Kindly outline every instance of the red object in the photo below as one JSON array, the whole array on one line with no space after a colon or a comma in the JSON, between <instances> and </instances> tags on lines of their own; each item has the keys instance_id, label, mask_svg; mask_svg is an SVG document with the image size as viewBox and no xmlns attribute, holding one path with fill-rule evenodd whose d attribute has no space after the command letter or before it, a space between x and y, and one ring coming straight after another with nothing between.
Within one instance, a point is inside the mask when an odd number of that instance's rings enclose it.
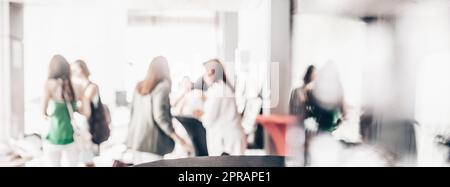
<instances>
[{"instance_id":1,"label":"red object","mask_svg":"<svg viewBox=\"0 0 450 187\"><path fill-rule=\"evenodd\" d=\"M287 156L286 153L286 133L288 125L294 124L297 119L295 116L275 115L259 115L261 116L257 116L256 121L257 123L261 124L271 137L275 145L275 149L276 149L278 155L283 156Z\"/></svg>"}]
</instances>

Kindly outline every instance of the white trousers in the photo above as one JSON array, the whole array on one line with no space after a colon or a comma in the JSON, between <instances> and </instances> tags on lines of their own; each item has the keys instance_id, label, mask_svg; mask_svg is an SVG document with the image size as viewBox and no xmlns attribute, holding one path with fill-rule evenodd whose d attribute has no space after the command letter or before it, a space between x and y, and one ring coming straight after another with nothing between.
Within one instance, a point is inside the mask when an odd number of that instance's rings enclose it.
<instances>
[{"instance_id":1,"label":"white trousers","mask_svg":"<svg viewBox=\"0 0 450 187\"><path fill-rule=\"evenodd\" d=\"M83 164L93 164L93 159L95 155L95 147L96 147L92 141L91 138L92 137L89 131L89 126L88 121L86 117L78 113L74 113L74 117L77 123L78 128L79 132L83 135L79 138L77 138L75 143L79 152L79 161Z\"/></svg>"},{"instance_id":2,"label":"white trousers","mask_svg":"<svg viewBox=\"0 0 450 187\"><path fill-rule=\"evenodd\" d=\"M244 155L247 145L244 132L241 130L230 130L220 129L214 128L216 129L206 129L207 143L208 152L209 156L220 156L224 153L235 156Z\"/></svg>"},{"instance_id":3,"label":"white trousers","mask_svg":"<svg viewBox=\"0 0 450 187\"><path fill-rule=\"evenodd\" d=\"M45 166L50 167L59 167L63 166L68 167L76 167L78 163L78 152L76 147L74 143L69 144L65 145L58 145L52 144L46 141L44 141L43 149L44 153Z\"/></svg>"}]
</instances>

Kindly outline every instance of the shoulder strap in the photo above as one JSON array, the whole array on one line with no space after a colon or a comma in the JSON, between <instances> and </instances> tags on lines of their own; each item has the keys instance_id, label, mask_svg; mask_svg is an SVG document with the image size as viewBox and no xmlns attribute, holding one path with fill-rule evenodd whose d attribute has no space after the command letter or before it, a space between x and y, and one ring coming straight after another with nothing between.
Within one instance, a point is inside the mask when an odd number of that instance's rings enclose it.
<instances>
[{"instance_id":1,"label":"shoulder strap","mask_svg":"<svg viewBox=\"0 0 450 187\"><path fill-rule=\"evenodd\" d=\"M97 85L97 90L96 88L97 92L96 97L98 97L98 101L97 101L98 103L96 104L100 105L102 104L102 103L100 95L100 91ZM85 93L89 86L93 84L90 80L89 82L86 86L83 91L83 95Z\"/></svg>"},{"instance_id":2,"label":"shoulder strap","mask_svg":"<svg viewBox=\"0 0 450 187\"><path fill-rule=\"evenodd\" d=\"M66 99L68 97L66 92L62 94L64 102L66 106L70 119L72 127L75 133L78 134L78 128L76 124L76 120L74 120L74 112L72 103Z\"/></svg>"},{"instance_id":3,"label":"shoulder strap","mask_svg":"<svg viewBox=\"0 0 450 187\"><path fill-rule=\"evenodd\" d=\"M90 80L83 90L83 93L85 93L88 88L92 83Z\"/></svg>"}]
</instances>

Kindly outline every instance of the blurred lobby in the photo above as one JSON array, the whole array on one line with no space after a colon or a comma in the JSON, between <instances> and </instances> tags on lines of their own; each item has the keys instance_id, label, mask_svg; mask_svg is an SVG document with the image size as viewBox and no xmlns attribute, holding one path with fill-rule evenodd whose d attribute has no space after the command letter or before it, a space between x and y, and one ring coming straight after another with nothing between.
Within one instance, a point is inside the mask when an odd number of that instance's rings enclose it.
<instances>
[{"instance_id":1,"label":"blurred lobby","mask_svg":"<svg viewBox=\"0 0 450 187\"><path fill-rule=\"evenodd\" d=\"M42 115L43 90L48 74L48 63L53 55L62 54L70 63L80 59L85 60L92 74L90 78L98 84L103 103L109 107L111 114L111 137L99 146L94 161L97 167L111 167L118 160L136 165L166 159L191 158L176 144L173 152L162 157L145 153L128 152L125 143L130 119L130 109L136 84L143 78L152 58L162 55L168 59L172 84L171 99L181 92L183 81L187 79L194 81L202 77L204 61L216 58L222 60L228 78L235 90L235 99L238 112L242 115L242 126L249 144L245 152L246 156L286 156L284 166L330 166L334 167L357 166L387 167L391 166L450 167L450 0L0 0L0 166L42 167L42 140L48 130L48 122ZM329 136L319 136L306 146L307 131L293 119L289 109L292 90L302 86L308 66L313 65L320 70L330 64L338 71L332 82L326 82L321 97L332 98L339 94L326 86L337 79L342 83L341 97L345 99L346 118ZM175 130L188 139L193 136L180 124L174 123Z\"/></svg>"}]
</instances>

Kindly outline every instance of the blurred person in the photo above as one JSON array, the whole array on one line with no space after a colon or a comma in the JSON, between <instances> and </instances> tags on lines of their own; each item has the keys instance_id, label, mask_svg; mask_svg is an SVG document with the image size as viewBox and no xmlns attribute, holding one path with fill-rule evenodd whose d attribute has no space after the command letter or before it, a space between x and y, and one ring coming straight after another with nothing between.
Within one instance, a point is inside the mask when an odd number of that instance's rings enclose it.
<instances>
[{"instance_id":1,"label":"blurred person","mask_svg":"<svg viewBox=\"0 0 450 187\"><path fill-rule=\"evenodd\" d=\"M330 62L329 62L317 72L313 66L309 66L304 78L305 84L303 90L304 95L300 95L300 100L298 104L294 101L291 106L295 106L291 109L291 114L299 115L300 124L305 128L304 155L304 161L305 165L309 165L312 162L311 143L318 135L325 134L331 134L345 118L345 106L343 96L343 89L336 66Z\"/></svg>"},{"instance_id":2,"label":"blurred person","mask_svg":"<svg viewBox=\"0 0 450 187\"><path fill-rule=\"evenodd\" d=\"M43 104L43 114L50 122L50 127L44 142L43 148L46 162L50 167L58 167L62 165L61 162L63 156L66 157L69 167L73 167L77 165L78 158L76 147L74 143L74 131L69 110L68 105L72 107L76 111L76 96L70 79L71 75L70 65L64 57L60 55L55 55L50 62L48 73L48 78L45 84Z\"/></svg>"},{"instance_id":3,"label":"blurred person","mask_svg":"<svg viewBox=\"0 0 450 187\"><path fill-rule=\"evenodd\" d=\"M183 99L185 95L193 89L194 85L195 84L191 82L189 77L185 76L184 76L179 85L179 92L176 96L174 101L171 100L171 106L174 107L178 106L178 105Z\"/></svg>"},{"instance_id":4,"label":"blurred person","mask_svg":"<svg viewBox=\"0 0 450 187\"><path fill-rule=\"evenodd\" d=\"M186 100L190 100L186 97L194 90L194 83L191 82L189 78L190 77L185 76L182 80L179 85L179 93L175 94L174 98L173 96L173 101L171 98L172 113L177 116L184 116L189 115L187 116L192 116L192 113L191 115L187 114L184 113L183 110L186 104Z\"/></svg>"},{"instance_id":5,"label":"blurred person","mask_svg":"<svg viewBox=\"0 0 450 187\"><path fill-rule=\"evenodd\" d=\"M232 86L227 81L223 65L219 60L213 59L204 63L205 73L203 78L205 83L208 85L208 90L204 99L205 101L203 111L195 111L195 116L201 120L206 130L208 152L210 156L231 155L243 155L247 144L244 132L244 130L241 125L241 117L238 113Z\"/></svg>"},{"instance_id":6,"label":"blurred person","mask_svg":"<svg viewBox=\"0 0 450 187\"><path fill-rule=\"evenodd\" d=\"M291 95L289 105L289 111L290 115L294 115L303 117L306 115L307 107L308 102L310 101L311 93L313 87L313 83L315 79L316 74L316 70L315 66L311 65L307 68L307 70L303 79L303 86L294 89L291 93Z\"/></svg>"},{"instance_id":7,"label":"blurred person","mask_svg":"<svg viewBox=\"0 0 450 187\"><path fill-rule=\"evenodd\" d=\"M72 74L72 81L74 84L74 89L78 96L79 96L77 100L81 103L79 111L86 118L83 120L79 120L86 122L79 128L89 131L92 137L90 141L80 142L84 144L81 153L81 159L87 166L92 167L94 166L93 159L95 152L94 148L96 143L98 145L109 137L109 123L107 115L108 114L103 111L107 110L101 101L99 93L99 86L90 80L91 73L86 63L82 60L78 60L71 64Z\"/></svg>"},{"instance_id":8,"label":"blurred person","mask_svg":"<svg viewBox=\"0 0 450 187\"><path fill-rule=\"evenodd\" d=\"M196 89L201 90L205 92L208 90L208 86L206 82L204 80L203 76L199 78L193 83L193 87Z\"/></svg>"},{"instance_id":9,"label":"blurred person","mask_svg":"<svg viewBox=\"0 0 450 187\"><path fill-rule=\"evenodd\" d=\"M316 69L314 65L309 65L307 69L303 78L303 86L297 88L292 91L289 104L289 111L290 115L294 115L298 117L299 123L305 130L304 134L303 151L303 155L302 161L299 161L299 163L303 162L306 166L309 161L309 156L308 152L309 142L311 138L317 130L317 124L313 117L314 117L313 112L313 108L314 106L312 92L313 87L316 76ZM301 135L297 133L297 137Z\"/></svg>"},{"instance_id":10,"label":"blurred person","mask_svg":"<svg viewBox=\"0 0 450 187\"><path fill-rule=\"evenodd\" d=\"M194 111L197 110L202 110L203 104L203 100L204 92L201 88L195 87L194 88L194 84L190 81L188 77L186 77L182 80L181 87L181 91L179 95L175 98L175 100L172 104L173 110L175 115L185 117L195 117L194 115Z\"/></svg>"},{"instance_id":11,"label":"blurred person","mask_svg":"<svg viewBox=\"0 0 450 187\"><path fill-rule=\"evenodd\" d=\"M321 132L331 132L335 131L340 123L344 120L346 116L346 112L343 89L342 83L341 83L338 70L336 66L331 62L329 62L317 72L317 77L312 90L311 98L311 117L317 122L318 126L318 130Z\"/></svg>"},{"instance_id":12,"label":"blurred person","mask_svg":"<svg viewBox=\"0 0 450 187\"><path fill-rule=\"evenodd\" d=\"M161 156L163 156L173 151L176 142L177 143L187 150L192 150L186 142L186 141L176 134L172 123L172 116L169 96L171 89L171 81L168 63L166 58L160 56L153 59L147 72L145 79L137 84L132 104L130 119L128 136L127 137L126 144L131 150L141 152L152 153Z\"/></svg>"},{"instance_id":13,"label":"blurred person","mask_svg":"<svg viewBox=\"0 0 450 187\"><path fill-rule=\"evenodd\" d=\"M203 103L204 91L201 84L197 84L192 83L188 77L184 77L180 85L181 92L180 93L172 104L172 107L174 107L173 113L176 117L175 116L174 124L181 124L181 125L187 134L188 138L186 139L190 139L195 152L195 156L208 156L206 141L206 131L202 124L199 120L194 117L194 112L203 110ZM174 128L179 131L182 135L182 128Z\"/></svg>"}]
</instances>

